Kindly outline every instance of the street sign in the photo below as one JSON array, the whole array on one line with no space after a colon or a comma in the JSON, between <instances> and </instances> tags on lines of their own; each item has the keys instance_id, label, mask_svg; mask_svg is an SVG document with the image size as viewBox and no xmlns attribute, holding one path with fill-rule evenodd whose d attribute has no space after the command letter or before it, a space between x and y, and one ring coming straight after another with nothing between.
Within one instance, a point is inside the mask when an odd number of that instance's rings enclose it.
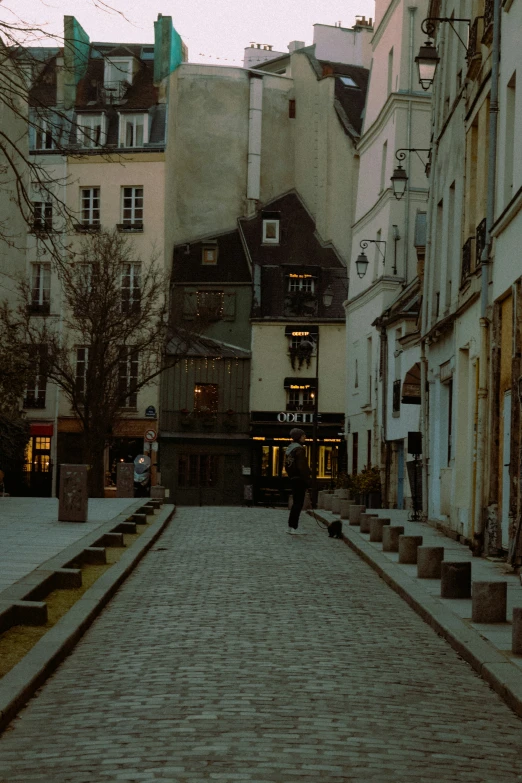
<instances>
[{"instance_id":1,"label":"street sign","mask_svg":"<svg viewBox=\"0 0 522 783\"><path fill-rule=\"evenodd\" d=\"M155 407L151 405L146 408L145 413L145 417L147 418L151 418L155 419L156 417L156 411Z\"/></svg>"},{"instance_id":2,"label":"street sign","mask_svg":"<svg viewBox=\"0 0 522 783\"><path fill-rule=\"evenodd\" d=\"M146 430L145 435L144 437L147 442L151 443L156 441L157 439L157 431L151 428L150 428Z\"/></svg>"}]
</instances>

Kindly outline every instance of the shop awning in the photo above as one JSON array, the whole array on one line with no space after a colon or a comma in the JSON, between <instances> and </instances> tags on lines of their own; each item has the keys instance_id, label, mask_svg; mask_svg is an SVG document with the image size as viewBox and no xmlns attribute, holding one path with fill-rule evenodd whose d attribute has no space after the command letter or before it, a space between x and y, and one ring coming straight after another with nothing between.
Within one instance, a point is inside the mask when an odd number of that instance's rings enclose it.
<instances>
[{"instance_id":1,"label":"shop awning","mask_svg":"<svg viewBox=\"0 0 522 783\"><path fill-rule=\"evenodd\" d=\"M294 390L303 390L316 389L317 384L317 380L315 377L309 378L292 377L288 377L284 379L284 388Z\"/></svg>"},{"instance_id":2,"label":"shop awning","mask_svg":"<svg viewBox=\"0 0 522 783\"><path fill-rule=\"evenodd\" d=\"M30 423L30 436L36 436L53 437L53 423Z\"/></svg>"},{"instance_id":3,"label":"shop awning","mask_svg":"<svg viewBox=\"0 0 522 783\"><path fill-rule=\"evenodd\" d=\"M406 374L402 387L401 403L417 404L421 404L421 369L420 362L416 362L413 366Z\"/></svg>"}]
</instances>

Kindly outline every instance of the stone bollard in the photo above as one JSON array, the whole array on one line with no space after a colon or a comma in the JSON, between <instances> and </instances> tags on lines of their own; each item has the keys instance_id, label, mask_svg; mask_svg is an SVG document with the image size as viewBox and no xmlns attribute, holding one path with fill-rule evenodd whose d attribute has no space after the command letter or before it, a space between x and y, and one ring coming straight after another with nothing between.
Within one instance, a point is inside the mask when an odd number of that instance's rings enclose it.
<instances>
[{"instance_id":1,"label":"stone bollard","mask_svg":"<svg viewBox=\"0 0 522 783\"><path fill-rule=\"evenodd\" d=\"M337 490L335 494L343 500L348 500L350 496L350 491L347 489L339 489L341 490Z\"/></svg>"},{"instance_id":2,"label":"stone bollard","mask_svg":"<svg viewBox=\"0 0 522 783\"><path fill-rule=\"evenodd\" d=\"M349 524L355 526L360 525L360 518L362 513L365 513L366 509L365 505L360 505L352 504L349 510Z\"/></svg>"},{"instance_id":3,"label":"stone bollard","mask_svg":"<svg viewBox=\"0 0 522 783\"><path fill-rule=\"evenodd\" d=\"M325 491L323 490L318 492L317 507L317 509L320 509L324 508L324 499Z\"/></svg>"},{"instance_id":4,"label":"stone bollard","mask_svg":"<svg viewBox=\"0 0 522 783\"><path fill-rule=\"evenodd\" d=\"M392 552L399 552L399 538L404 532L404 526L388 526L383 529L383 551Z\"/></svg>"},{"instance_id":5,"label":"stone bollard","mask_svg":"<svg viewBox=\"0 0 522 783\"><path fill-rule=\"evenodd\" d=\"M458 599L471 597L471 562L461 562L443 561L441 565L441 598L453 598Z\"/></svg>"},{"instance_id":6,"label":"stone bollard","mask_svg":"<svg viewBox=\"0 0 522 783\"><path fill-rule=\"evenodd\" d=\"M341 498L339 497L334 495L332 498L331 509L332 513L336 514L340 514L340 510Z\"/></svg>"},{"instance_id":7,"label":"stone bollard","mask_svg":"<svg viewBox=\"0 0 522 783\"><path fill-rule=\"evenodd\" d=\"M522 607L513 607L512 628L512 652L516 655L522 655Z\"/></svg>"},{"instance_id":8,"label":"stone bollard","mask_svg":"<svg viewBox=\"0 0 522 783\"><path fill-rule=\"evenodd\" d=\"M370 519L370 542L382 542L383 538L383 531L384 527L389 526L391 522L390 518L380 517L375 517Z\"/></svg>"},{"instance_id":9,"label":"stone bollard","mask_svg":"<svg viewBox=\"0 0 522 783\"><path fill-rule=\"evenodd\" d=\"M134 498L134 463L117 463L116 470L116 483L117 487L116 496L118 498Z\"/></svg>"},{"instance_id":10,"label":"stone bollard","mask_svg":"<svg viewBox=\"0 0 522 783\"><path fill-rule=\"evenodd\" d=\"M506 623L507 596L507 582L473 582L472 587L472 622L479 623Z\"/></svg>"},{"instance_id":11,"label":"stone bollard","mask_svg":"<svg viewBox=\"0 0 522 783\"><path fill-rule=\"evenodd\" d=\"M329 493L324 495L323 502L324 504L323 508L326 510L331 511L332 509L333 495Z\"/></svg>"},{"instance_id":12,"label":"stone bollard","mask_svg":"<svg viewBox=\"0 0 522 783\"><path fill-rule=\"evenodd\" d=\"M398 562L405 564L417 564L417 550L422 544L423 540L423 536L399 535L399 557Z\"/></svg>"},{"instance_id":13,"label":"stone bollard","mask_svg":"<svg viewBox=\"0 0 522 783\"><path fill-rule=\"evenodd\" d=\"M348 500L341 500L340 507L340 519L349 519L349 515L350 509L353 505L352 501Z\"/></svg>"},{"instance_id":14,"label":"stone bollard","mask_svg":"<svg viewBox=\"0 0 522 783\"><path fill-rule=\"evenodd\" d=\"M375 514L361 513L360 520L360 533L370 534L370 520L378 515Z\"/></svg>"},{"instance_id":15,"label":"stone bollard","mask_svg":"<svg viewBox=\"0 0 522 783\"><path fill-rule=\"evenodd\" d=\"M418 578L440 579L441 575L441 565L444 558L444 547L440 547L420 546L417 552L417 574Z\"/></svg>"}]
</instances>

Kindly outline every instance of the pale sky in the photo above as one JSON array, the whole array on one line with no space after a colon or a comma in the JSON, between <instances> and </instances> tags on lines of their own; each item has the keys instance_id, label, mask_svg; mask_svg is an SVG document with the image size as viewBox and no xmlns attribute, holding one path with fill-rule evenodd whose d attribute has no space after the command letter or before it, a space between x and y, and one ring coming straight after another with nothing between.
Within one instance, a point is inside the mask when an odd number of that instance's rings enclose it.
<instances>
[{"instance_id":1,"label":"pale sky","mask_svg":"<svg viewBox=\"0 0 522 783\"><path fill-rule=\"evenodd\" d=\"M108 6L122 12L124 16L104 8L104 0L0 0L0 21L14 23L16 18L43 27L50 36L63 34L63 18L65 14L75 16L92 41L139 43L153 43L153 23L159 13L172 16L174 25L188 47L190 61L212 64L241 65L243 60L243 49L252 42L272 45L274 50L286 52L289 41L302 40L308 45L313 42L313 23L333 25L340 22L344 28L353 26L356 14L374 18L374 0L179 0L155 0L106 0ZM53 45L50 41L43 39L39 45Z\"/></svg>"}]
</instances>

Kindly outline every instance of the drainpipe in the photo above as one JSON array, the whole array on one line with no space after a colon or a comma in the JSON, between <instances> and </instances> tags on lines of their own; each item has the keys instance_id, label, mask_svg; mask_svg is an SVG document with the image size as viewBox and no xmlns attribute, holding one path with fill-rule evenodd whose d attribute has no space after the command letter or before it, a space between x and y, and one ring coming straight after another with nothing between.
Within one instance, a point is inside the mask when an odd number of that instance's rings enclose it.
<instances>
[{"instance_id":1,"label":"drainpipe","mask_svg":"<svg viewBox=\"0 0 522 783\"><path fill-rule=\"evenodd\" d=\"M251 73L250 90L248 145L247 182L247 216L254 216L260 197L261 155L262 123L263 81L263 77Z\"/></svg>"},{"instance_id":2,"label":"drainpipe","mask_svg":"<svg viewBox=\"0 0 522 783\"><path fill-rule=\"evenodd\" d=\"M491 84L489 118L489 141L486 228L486 241L481 257L481 302L480 325L479 380L477 408L477 445L474 532L473 554L480 555L484 549L485 506L486 502L485 479L487 427L487 381L489 333L489 322L487 315L489 275L492 241L490 232L494 219L496 174L498 107L498 85L500 50L500 0L494 0Z\"/></svg>"},{"instance_id":3,"label":"drainpipe","mask_svg":"<svg viewBox=\"0 0 522 783\"><path fill-rule=\"evenodd\" d=\"M407 135L406 146L409 150L412 146L412 104L413 82L414 48L414 18L417 8L412 6L408 7L409 15L409 64L408 87L409 96L407 126ZM410 188L407 186L406 191L404 245L404 287L408 282L409 241L410 227Z\"/></svg>"}]
</instances>

